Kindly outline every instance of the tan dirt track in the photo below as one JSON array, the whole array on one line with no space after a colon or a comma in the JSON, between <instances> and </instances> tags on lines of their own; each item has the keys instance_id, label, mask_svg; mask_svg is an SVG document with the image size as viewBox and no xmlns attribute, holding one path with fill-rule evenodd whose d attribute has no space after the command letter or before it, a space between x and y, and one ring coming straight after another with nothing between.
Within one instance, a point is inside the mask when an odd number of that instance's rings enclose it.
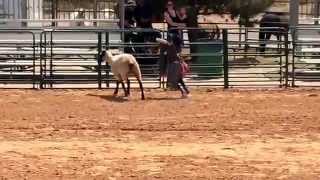
<instances>
[{"instance_id":1,"label":"tan dirt track","mask_svg":"<svg viewBox=\"0 0 320 180\"><path fill-rule=\"evenodd\" d=\"M193 89L193 98L180 100L178 92L165 92L161 90L146 91L147 101L140 101L138 91L133 91L133 97L128 101L111 97L112 90L45 90L41 91L23 90L0 90L0 179L104 179L108 180L137 179L171 179L184 180L193 179L197 180L208 179L320 179L320 90L221 90Z\"/></svg>"}]
</instances>

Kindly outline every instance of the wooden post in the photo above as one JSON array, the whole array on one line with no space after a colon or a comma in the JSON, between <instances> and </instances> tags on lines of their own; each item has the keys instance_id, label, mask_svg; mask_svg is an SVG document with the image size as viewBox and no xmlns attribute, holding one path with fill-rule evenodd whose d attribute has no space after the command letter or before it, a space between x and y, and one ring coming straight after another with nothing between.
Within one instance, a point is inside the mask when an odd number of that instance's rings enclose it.
<instances>
[{"instance_id":1,"label":"wooden post","mask_svg":"<svg viewBox=\"0 0 320 180\"><path fill-rule=\"evenodd\" d=\"M125 16L125 0L119 0L119 7L120 17L120 21L121 37L121 41L124 42L125 40L124 36L124 32Z\"/></svg>"},{"instance_id":2,"label":"wooden post","mask_svg":"<svg viewBox=\"0 0 320 180\"><path fill-rule=\"evenodd\" d=\"M120 19L120 28L122 29L124 28L125 14L125 0L119 0L119 5Z\"/></svg>"},{"instance_id":3,"label":"wooden post","mask_svg":"<svg viewBox=\"0 0 320 180\"><path fill-rule=\"evenodd\" d=\"M299 23L299 0L290 0L290 26L292 27L296 27Z\"/></svg>"},{"instance_id":4,"label":"wooden post","mask_svg":"<svg viewBox=\"0 0 320 180\"><path fill-rule=\"evenodd\" d=\"M313 8L313 17L315 18L319 18L319 10L320 0L313 0L314 5ZM319 20L318 19L314 21L314 24L318 25L319 24Z\"/></svg>"}]
</instances>

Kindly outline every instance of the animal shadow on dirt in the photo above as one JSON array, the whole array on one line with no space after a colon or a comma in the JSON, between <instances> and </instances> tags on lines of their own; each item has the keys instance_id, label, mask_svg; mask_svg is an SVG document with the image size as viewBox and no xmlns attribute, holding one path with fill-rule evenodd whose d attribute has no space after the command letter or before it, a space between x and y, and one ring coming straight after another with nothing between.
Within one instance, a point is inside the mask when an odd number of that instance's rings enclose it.
<instances>
[{"instance_id":1,"label":"animal shadow on dirt","mask_svg":"<svg viewBox=\"0 0 320 180\"><path fill-rule=\"evenodd\" d=\"M96 97L112 102L122 103L130 101L141 101L143 100L137 99L127 99L121 96L105 95L89 94L86 95L89 96ZM145 97L147 98L143 101L168 101L179 100L182 98L178 97Z\"/></svg>"},{"instance_id":2,"label":"animal shadow on dirt","mask_svg":"<svg viewBox=\"0 0 320 180\"><path fill-rule=\"evenodd\" d=\"M91 94L87 94L87 96L96 97L109 101L114 102L123 103L128 101L128 99L124 99L126 98L120 96L106 95L101 95Z\"/></svg>"}]
</instances>

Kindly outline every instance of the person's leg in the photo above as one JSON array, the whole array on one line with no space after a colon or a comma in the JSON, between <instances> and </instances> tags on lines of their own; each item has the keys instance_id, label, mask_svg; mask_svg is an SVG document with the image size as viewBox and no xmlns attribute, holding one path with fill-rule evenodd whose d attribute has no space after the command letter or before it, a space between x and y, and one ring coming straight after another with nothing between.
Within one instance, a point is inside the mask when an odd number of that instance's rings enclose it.
<instances>
[{"instance_id":1,"label":"person's leg","mask_svg":"<svg viewBox=\"0 0 320 180\"><path fill-rule=\"evenodd\" d=\"M182 96L185 96L186 92L185 92L183 87L181 87L183 86L178 83L177 86L180 91Z\"/></svg>"},{"instance_id":2,"label":"person's leg","mask_svg":"<svg viewBox=\"0 0 320 180\"><path fill-rule=\"evenodd\" d=\"M181 92L183 98L188 97L189 92L190 93L186 86L185 85L184 81L182 80L184 79L180 79L177 85L178 85L179 88Z\"/></svg>"},{"instance_id":3,"label":"person's leg","mask_svg":"<svg viewBox=\"0 0 320 180\"><path fill-rule=\"evenodd\" d=\"M260 29L259 36L259 40L264 42L260 42L260 52L265 52L266 42L265 43L266 39L266 34L265 29ZM262 26L261 28L263 28Z\"/></svg>"},{"instance_id":4,"label":"person's leg","mask_svg":"<svg viewBox=\"0 0 320 180\"><path fill-rule=\"evenodd\" d=\"M185 84L183 78L182 80L181 78L180 83L187 94L191 93L190 92Z\"/></svg>"}]
</instances>

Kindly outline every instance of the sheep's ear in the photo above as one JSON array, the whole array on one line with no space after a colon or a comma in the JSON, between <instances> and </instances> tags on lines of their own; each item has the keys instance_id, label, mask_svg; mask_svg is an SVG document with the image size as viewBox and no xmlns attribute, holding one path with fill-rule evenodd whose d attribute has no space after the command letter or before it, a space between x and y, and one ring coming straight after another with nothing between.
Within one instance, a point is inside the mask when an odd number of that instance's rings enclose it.
<instances>
[{"instance_id":1,"label":"sheep's ear","mask_svg":"<svg viewBox=\"0 0 320 180\"><path fill-rule=\"evenodd\" d=\"M100 57L102 57L106 55L106 51L104 50L100 52Z\"/></svg>"},{"instance_id":2,"label":"sheep's ear","mask_svg":"<svg viewBox=\"0 0 320 180\"><path fill-rule=\"evenodd\" d=\"M98 60L102 62L103 62L103 58L105 57L106 53L106 51L101 51L99 54L99 59Z\"/></svg>"}]
</instances>

